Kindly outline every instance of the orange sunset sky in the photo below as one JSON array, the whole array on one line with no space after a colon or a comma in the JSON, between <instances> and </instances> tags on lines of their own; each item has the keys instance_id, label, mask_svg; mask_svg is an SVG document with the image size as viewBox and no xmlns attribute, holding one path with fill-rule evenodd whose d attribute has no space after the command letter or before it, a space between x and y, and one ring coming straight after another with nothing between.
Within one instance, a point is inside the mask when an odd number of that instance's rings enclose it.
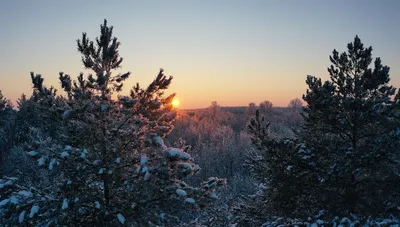
<instances>
[{"instance_id":1,"label":"orange sunset sky","mask_svg":"<svg viewBox=\"0 0 400 227\"><path fill-rule=\"evenodd\" d=\"M308 74L328 79L329 56L334 48L341 52L345 51L347 43L351 42L357 34L365 46L373 46L373 57L381 57L383 63L391 68L391 86L400 87L400 13L400 1L392 0L376 1L346 0L332 1L315 0L237 1L233 0L203 1L63 1L40 0L36 1L1 1L0 6L0 24L2 29L0 47L0 89L5 97L14 101L23 93L31 95L30 71L40 74L45 78L45 84L59 88L58 73L62 71L74 77L84 71L76 46L76 39L81 38L81 33L86 31L91 39L99 36L99 28L105 18L114 26L114 35L121 41L120 53L124 60L120 72L131 71L131 76L124 86L124 94L128 94L129 89L137 82L145 86L157 75L159 68L164 68L166 73L175 76L169 92L176 92L181 102L181 108L187 109L208 107L213 100L224 106L244 106L251 102L259 103L264 100L269 100L276 106L286 106L291 99L302 96L306 90L305 79Z\"/></svg>"}]
</instances>

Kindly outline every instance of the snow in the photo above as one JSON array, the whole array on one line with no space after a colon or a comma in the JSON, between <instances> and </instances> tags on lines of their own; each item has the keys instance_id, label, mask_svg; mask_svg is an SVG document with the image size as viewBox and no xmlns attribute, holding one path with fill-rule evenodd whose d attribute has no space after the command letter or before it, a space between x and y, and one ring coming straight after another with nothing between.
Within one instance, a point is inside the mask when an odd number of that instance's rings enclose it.
<instances>
[{"instance_id":1,"label":"snow","mask_svg":"<svg viewBox=\"0 0 400 227\"><path fill-rule=\"evenodd\" d=\"M163 212L161 212L159 216L162 221L165 219L165 213Z\"/></svg>"},{"instance_id":2,"label":"snow","mask_svg":"<svg viewBox=\"0 0 400 227\"><path fill-rule=\"evenodd\" d=\"M0 207L2 207L6 205L10 202L10 199L5 199L0 202Z\"/></svg>"},{"instance_id":3,"label":"snow","mask_svg":"<svg viewBox=\"0 0 400 227\"><path fill-rule=\"evenodd\" d=\"M186 198L184 201L185 203L194 204L196 203L194 199L192 198Z\"/></svg>"},{"instance_id":4,"label":"snow","mask_svg":"<svg viewBox=\"0 0 400 227\"><path fill-rule=\"evenodd\" d=\"M39 153L35 151L31 151L27 153L29 156L34 157L39 154Z\"/></svg>"},{"instance_id":5,"label":"snow","mask_svg":"<svg viewBox=\"0 0 400 227\"><path fill-rule=\"evenodd\" d=\"M154 138L153 136L153 141L156 146L160 147L164 147L165 145L163 139L159 136L155 136Z\"/></svg>"},{"instance_id":6,"label":"snow","mask_svg":"<svg viewBox=\"0 0 400 227\"><path fill-rule=\"evenodd\" d=\"M71 151L72 147L68 145L65 147L66 152L67 151Z\"/></svg>"},{"instance_id":7,"label":"snow","mask_svg":"<svg viewBox=\"0 0 400 227\"><path fill-rule=\"evenodd\" d=\"M168 152L168 156L170 157L174 157L179 156L180 152L181 152L180 149L176 148L171 148L166 152Z\"/></svg>"},{"instance_id":8,"label":"snow","mask_svg":"<svg viewBox=\"0 0 400 227\"><path fill-rule=\"evenodd\" d=\"M67 158L69 155L70 154L66 151L65 151L61 153L61 158Z\"/></svg>"},{"instance_id":9,"label":"snow","mask_svg":"<svg viewBox=\"0 0 400 227\"><path fill-rule=\"evenodd\" d=\"M69 110L65 110L63 114L63 118L65 119L69 118L72 112L72 110L68 109Z\"/></svg>"},{"instance_id":10,"label":"snow","mask_svg":"<svg viewBox=\"0 0 400 227\"><path fill-rule=\"evenodd\" d=\"M189 160L191 156L190 155L190 154L183 152L180 153L180 158L183 160Z\"/></svg>"},{"instance_id":11,"label":"snow","mask_svg":"<svg viewBox=\"0 0 400 227\"><path fill-rule=\"evenodd\" d=\"M38 161L38 165L41 166L43 166L45 164L45 160L46 160L45 156L42 156L41 158L36 161Z\"/></svg>"},{"instance_id":12,"label":"snow","mask_svg":"<svg viewBox=\"0 0 400 227\"><path fill-rule=\"evenodd\" d=\"M101 208L101 204L97 201L95 201L95 206L98 210L99 209Z\"/></svg>"},{"instance_id":13,"label":"snow","mask_svg":"<svg viewBox=\"0 0 400 227\"><path fill-rule=\"evenodd\" d=\"M103 112L107 111L108 107L108 105L102 104L101 107L101 111Z\"/></svg>"},{"instance_id":14,"label":"snow","mask_svg":"<svg viewBox=\"0 0 400 227\"><path fill-rule=\"evenodd\" d=\"M150 178L150 174L147 170L144 177L144 181L146 181Z\"/></svg>"},{"instance_id":15,"label":"snow","mask_svg":"<svg viewBox=\"0 0 400 227\"><path fill-rule=\"evenodd\" d=\"M134 105L134 104L138 102L137 101L136 99L132 99L128 97L124 96L124 97L119 98L119 101L123 102L124 104L130 107Z\"/></svg>"},{"instance_id":16,"label":"snow","mask_svg":"<svg viewBox=\"0 0 400 227\"><path fill-rule=\"evenodd\" d=\"M35 205L33 206L32 206L29 217L32 218L37 214L39 210L39 206Z\"/></svg>"},{"instance_id":17,"label":"snow","mask_svg":"<svg viewBox=\"0 0 400 227\"><path fill-rule=\"evenodd\" d=\"M117 216L118 219L121 224L124 224L125 222L126 221L124 216L120 213L118 213Z\"/></svg>"},{"instance_id":18,"label":"snow","mask_svg":"<svg viewBox=\"0 0 400 227\"><path fill-rule=\"evenodd\" d=\"M165 132L169 132L170 128L170 127L165 126L161 126L159 127L160 131Z\"/></svg>"},{"instance_id":19,"label":"snow","mask_svg":"<svg viewBox=\"0 0 400 227\"><path fill-rule=\"evenodd\" d=\"M200 171L201 169L199 165L195 165L193 170L196 172Z\"/></svg>"},{"instance_id":20,"label":"snow","mask_svg":"<svg viewBox=\"0 0 400 227\"><path fill-rule=\"evenodd\" d=\"M119 158L116 158L115 163L119 164L121 162L121 158L117 157Z\"/></svg>"},{"instance_id":21,"label":"snow","mask_svg":"<svg viewBox=\"0 0 400 227\"><path fill-rule=\"evenodd\" d=\"M25 218L26 212L25 210L21 212L19 216L19 223L23 223Z\"/></svg>"},{"instance_id":22,"label":"snow","mask_svg":"<svg viewBox=\"0 0 400 227\"><path fill-rule=\"evenodd\" d=\"M19 191L18 194L24 197L32 197L33 195L34 194L28 191L22 190L23 191Z\"/></svg>"},{"instance_id":23,"label":"snow","mask_svg":"<svg viewBox=\"0 0 400 227\"><path fill-rule=\"evenodd\" d=\"M170 120L174 119L176 116L176 112L170 112L166 114L167 119Z\"/></svg>"},{"instance_id":24,"label":"snow","mask_svg":"<svg viewBox=\"0 0 400 227\"><path fill-rule=\"evenodd\" d=\"M111 170L109 170L108 173L110 175L114 172Z\"/></svg>"},{"instance_id":25,"label":"snow","mask_svg":"<svg viewBox=\"0 0 400 227\"><path fill-rule=\"evenodd\" d=\"M212 199L218 199L218 195L217 197L216 193L212 193L208 196Z\"/></svg>"},{"instance_id":26,"label":"snow","mask_svg":"<svg viewBox=\"0 0 400 227\"><path fill-rule=\"evenodd\" d=\"M64 198L63 203L61 209L64 210L68 208L68 199L66 198Z\"/></svg>"},{"instance_id":27,"label":"snow","mask_svg":"<svg viewBox=\"0 0 400 227\"><path fill-rule=\"evenodd\" d=\"M146 164L149 159L147 156L143 155L142 154L140 161L140 165L143 166Z\"/></svg>"},{"instance_id":28,"label":"snow","mask_svg":"<svg viewBox=\"0 0 400 227\"><path fill-rule=\"evenodd\" d=\"M186 171L188 172L193 170L192 165L189 163L179 163L179 167L185 171L186 173Z\"/></svg>"},{"instance_id":29,"label":"snow","mask_svg":"<svg viewBox=\"0 0 400 227\"><path fill-rule=\"evenodd\" d=\"M180 149L176 148L171 148L167 150L168 154L168 157L172 158L177 157L178 157L182 160L189 160L191 156L189 156L191 155L185 152L182 152Z\"/></svg>"},{"instance_id":30,"label":"snow","mask_svg":"<svg viewBox=\"0 0 400 227\"><path fill-rule=\"evenodd\" d=\"M349 218L345 217L343 219L342 217L340 224L346 224L351 223L351 220Z\"/></svg>"},{"instance_id":31,"label":"snow","mask_svg":"<svg viewBox=\"0 0 400 227\"><path fill-rule=\"evenodd\" d=\"M400 136L400 128L396 128L398 129L395 131L395 136Z\"/></svg>"},{"instance_id":32,"label":"snow","mask_svg":"<svg viewBox=\"0 0 400 227\"><path fill-rule=\"evenodd\" d=\"M49 170L53 170L54 166L57 162L57 160L56 159L52 159L50 163L49 164Z\"/></svg>"},{"instance_id":33,"label":"snow","mask_svg":"<svg viewBox=\"0 0 400 227\"><path fill-rule=\"evenodd\" d=\"M71 179L70 181L69 179L67 182L67 185L71 185L72 183Z\"/></svg>"},{"instance_id":34,"label":"snow","mask_svg":"<svg viewBox=\"0 0 400 227\"><path fill-rule=\"evenodd\" d=\"M2 184L0 184L0 189L4 188L6 186L12 185L13 183L13 181L12 180L8 180L8 181Z\"/></svg>"},{"instance_id":35,"label":"snow","mask_svg":"<svg viewBox=\"0 0 400 227\"><path fill-rule=\"evenodd\" d=\"M180 196L184 196L182 197L187 196L187 192L181 189L176 189L176 193Z\"/></svg>"},{"instance_id":36,"label":"snow","mask_svg":"<svg viewBox=\"0 0 400 227\"><path fill-rule=\"evenodd\" d=\"M11 196L10 198L10 202L13 204L18 204L19 202L18 198L15 196Z\"/></svg>"},{"instance_id":37,"label":"snow","mask_svg":"<svg viewBox=\"0 0 400 227\"><path fill-rule=\"evenodd\" d=\"M86 158L86 154L88 153L85 152L81 152L80 158L81 156L82 159Z\"/></svg>"},{"instance_id":38,"label":"snow","mask_svg":"<svg viewBox=\"0 0 400 227\"><path fill-rule=\"evenodd\" d=\"M98 174L103 174L105 170L106 169L102 168L98 171Z\"/></svg>"},{"instance_id":39,"label":"snow","mask_svg":"<svg viewBox=\"0 0 400 227\"><path fill-rule=\"evenodd\" d=\"M283 226L328 226L347 227L366 226L364 227L373 226L399 226L400 222L399 218L392 216L389 218L378 218L374 219L370 217L368 218L351 214L350 213L351 218L344 217L342 218L336 217L330 220L325 220L318 218L313 219L309 217L307 220L303 221L296 219L285 218L273 217L274 220L266 221L262 226L268 227ZM321 215L316 215L319 216Z\"/></svg>"}]
</instances>

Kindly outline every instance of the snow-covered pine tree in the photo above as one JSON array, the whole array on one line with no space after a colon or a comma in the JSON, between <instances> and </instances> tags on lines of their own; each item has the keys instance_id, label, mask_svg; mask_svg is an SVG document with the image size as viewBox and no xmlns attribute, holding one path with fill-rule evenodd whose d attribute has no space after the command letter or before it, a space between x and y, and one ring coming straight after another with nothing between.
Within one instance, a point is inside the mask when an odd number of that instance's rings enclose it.
<instances>
[{"instance_id":1,"label":"snow-covered pine tree","mask_svg":"<svg viewBox=\"0 0 400 227\"><path fill-rule=\"evenodd\" d=\"M31 139L29 135L32 128L39 130L43 134L50 137L54 140L61 140L60 135L62 135L65 128L65 124L60 117L59 117L66 105L66 100L63 96L57 95L57 89L51 86L50 89L44 85L44 79L42 75L31 72L30 75L33 87L32 95L28 98L24 95L17 101L18 107L18 111L16 114L16 126L17 130L16 139L16 143L21 144L28 142Z\"/></svg>"},{"instance_id":2,"label":"snow-covered pine tree","mask_svg":"<svg viewBox=\"0 0 400 227\"><path fill-rule=\"evenodd\" d=\"M7 122L7 117L12 111L13 113L13 106L10 100L6 99L3 95L1 89L0 91L0 128L5 126Z\"/></svg>"},{"instance_id":3,"label":"snow-covered pine tree","mask_svg":"<svg viewBox=\"0 0 400 227\"><path fill-rule=\"evenodd\" d=\"M4 97L0 89L0 176L1 176L3 168L3 157L8 153L12 146L14 141L13 138L14 131L13 131L15 112L13 109L12 103Z\"/></svg>"},{"instance_id":4,"label":"snow-covered pine tree","mask_svg":"<svg viewBox=\"0 0 400 227\"><path fill-rule=\"evenodd\" d=\"M331 65L328 69L330 80L323 82L314 76L308 76L306 81L308 88L303 98L307 105L304 109L304 126L302 138L306 144L313 152L317 167L321 169L321 188L331 193L326 198L326 203L333 212L362 212L370 214L378 214L387 212L388 202L393 199L399 204L400 195L395 185L400 183L398 172L394 158L400 154L399 134L394 133L399 126L395 121L395 105L399 96L395 97L396 89L389 85L389 67L382 65L380 57L374 60L374 68L370 68L372 61L372 47L365 48L359 37L355 36L354 41L347 45L347 52L339 54L335 49L330 57Z\"/></svg>"},{"instance_id":5,"label":"snow-covered pine tree","mask_svg":"<svg viewBox=\"0 0 400 227\"><path fill-rule=\"evenodd\" d=\"M290 140L285 139L281 140L272 137L264 120L258 112L248 127L253 137L253 143L262 153L249 154L247 164L252 172L268 186L263 197L257 197L264 202L265 208L257 209L262 205L254 206L254 202L246 202L240 211L268 215L265 210L270 214L302 216L306 217L323 209L327 210L329 215L337 215L355 213L366 215L399 214L400 195L397 187L400 183L398 166L400 153L398 113L399 93L395 96L396 89L389 85L389 67L382 66L380 58L375 59L374 69L368 68L372 60L371 54L372 48L365 48L357 36L352 43L348 44L348 53L339 54L335 49L331 57L332 65L328 70L332 79L323 83L318 78L308 76L306 81L309 88L303 98L307 105L304 109L304 127L298 139Z\"/></svg>"},{"instance_id":6,"label":"snow-covered pine tree","mask_svg":"<svg viewBox=\"0 0 400 227\"><path fill-rule=\"evenodd\" d=\"M0 89L0 111L4 111L8 104L8 100L4 97Z\"/></svg>"},{"instance_id":7,"label":"snow-covered pine tree","mask_svg":"<svg viewBox=\"0 0 400 227\"><path fill-rule=\"evenodd\" d=\"M162 68L152 83L145 89L137 85L132 89L130 97L120 95L116 101L112 95L121 91L124 81L129 77L130 73L114 75L113 71L120 66L123 60L119 55L118 49L120 44L112 34L114 28L105 21L101 26L101 35L93 42L88 39L85 32L77 42L84 66L94 72L85 79L81 73L76 81L72 81L70 76L60 73L61 86L67 94L66 106L60 116L66 124L66 133L62 135L62 142L27 152L27 154L37 159L39 164L50 169L58 169L62 177L62 182L54 186L51 195L43 193L44 189L33 193L36 199L23 200L17 191L11 191L7 196L17 196L19 202L27 202L23 205L9 203L5 199L1 209L6 208L1 220L5 223L21 223L62 225L66 224L114 226L127 224L136 226L151 225L177 225L180 221L180 215L189 209L196 209L205 205L216 198L215 190L226 183L224 179L210 178L198 187L191 187L184 182L185 178L197 173L200 169L183 147L168 147L163 140L172 130L172 122L176 115L170 104L174 94L164 97L164 93L170 84L173 77L165 77ZM13 180L7 187L16 187ZM28 212L29 218L23 219ZM53 96L44 92L44 95Z\"/></svg>"}]
</instances>

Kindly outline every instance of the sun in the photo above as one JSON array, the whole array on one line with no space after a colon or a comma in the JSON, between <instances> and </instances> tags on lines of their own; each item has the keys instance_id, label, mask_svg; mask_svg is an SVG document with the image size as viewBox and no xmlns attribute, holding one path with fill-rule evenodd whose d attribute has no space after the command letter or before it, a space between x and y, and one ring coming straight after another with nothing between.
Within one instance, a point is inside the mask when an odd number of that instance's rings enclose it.
<instances>
[{"instance_id":1,"label":"sun","mask_svg":"<svg viewBox=\"0 0 400 227\"><path fill-rule=\"evenodd\" d=\"M174 98L171 103L174 108L177 108L180 104L180 103L179 99L175 98Z\"/></svg>"}]
</instances>

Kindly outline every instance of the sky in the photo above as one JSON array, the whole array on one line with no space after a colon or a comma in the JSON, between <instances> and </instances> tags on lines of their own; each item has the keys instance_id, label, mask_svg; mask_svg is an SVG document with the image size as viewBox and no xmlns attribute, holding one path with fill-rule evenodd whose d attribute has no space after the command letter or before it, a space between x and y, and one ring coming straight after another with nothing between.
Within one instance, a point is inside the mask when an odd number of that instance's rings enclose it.
<instances>
[{"instance_id":1,"label":"sky","mask_svg":"<svg viewBox=\"0 0 400 227\"><path fill-rule=\"evenodd\" d=\"M143 86L148 85L157 75L159 68L164 68L167 75L175 77L168 91L177 93L183 109L208 107L215 100L222 106L245 106L252 102L270 101L276 106L287 106L291 99L300 98L306 91L306 75L318 76L325 80L330 78L326 68L330 65L329 58L334 48L342 53L357 34L365 46L373 46L373 57L381 57L383 64L390 67L391 85L400 88L400 0L338 0L334 1L322 0L207 0L199 1L185 0L121 1L71 0L67 1L55 0L16 0L12 1L0 1L0 89L5 97L14 101L23 93L30 95L32 91L30 76L31 71L44 76L46 85L61 88L58 79L59 72L64 72L74 78L81 72L90 73L83 68L75 42L85 31L92 40L100 34L100 26L106 18L109 25L114 25L114 34L121 43L120 53L124 60L120 72L131 71L131 77L124 85L123 95L128 94L131 87L138 82Z\"/></svg>"}]
</instances>

